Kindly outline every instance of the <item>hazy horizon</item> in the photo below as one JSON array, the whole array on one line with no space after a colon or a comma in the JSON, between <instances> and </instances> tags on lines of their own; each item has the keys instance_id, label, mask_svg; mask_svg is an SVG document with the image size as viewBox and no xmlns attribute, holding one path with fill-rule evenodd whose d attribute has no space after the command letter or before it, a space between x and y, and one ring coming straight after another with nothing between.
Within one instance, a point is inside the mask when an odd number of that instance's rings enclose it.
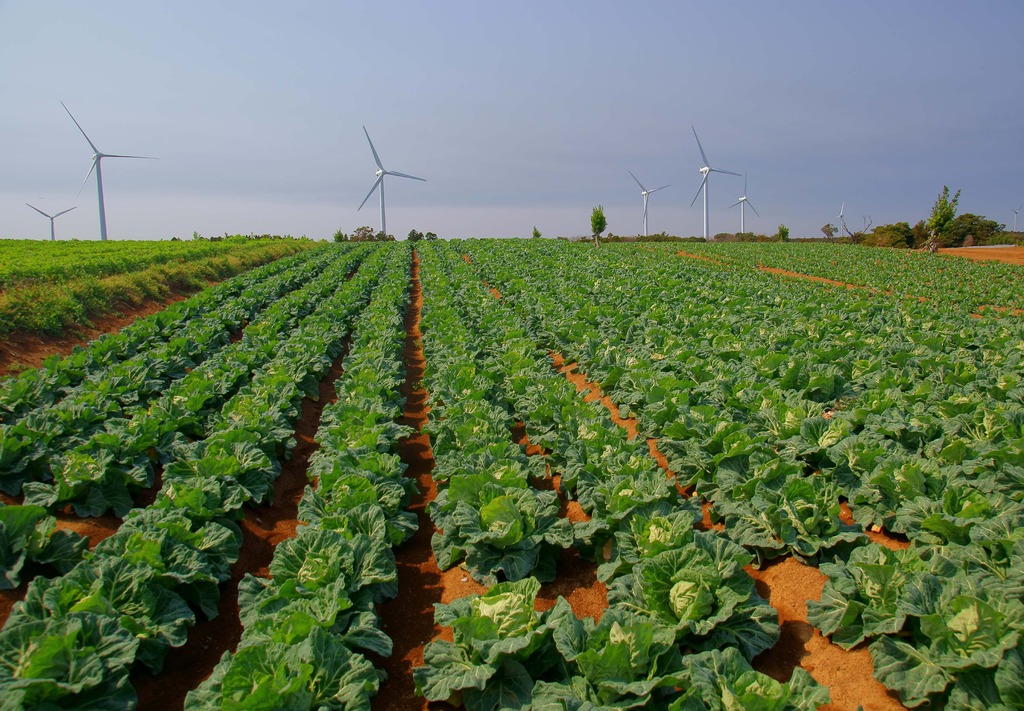
<instances>
[{"instance_id":1,"label":"hazy horizon","mask_svg":"<svg viewBox=\"0 0 1024 711\"><path fill-rule=\"evenodd\" d=\"M101 152L156 156L158 161L108 159L102 164L110 239L146 239L257 232L327 239L336 230L379 225L377 196L355 211L375 180L373 159L361 128L365 124L386 168L424 177L427 183L391 178L387 182L388 231L402 239L411 228L448 237L528 237L535 225L547 237L587 234L592 206L603 204L611 233L627 235L642 231L642 198L629 170L649 187L672 186L650 197L649 231L688 236L702 234L701 200L689 206L700 184L700 155L690 127L695 126L712 166L749 174L747 229L771 234L784 222L794 237L816 237L845 201L848 227L924 219L943 184L962 191L960 208L1012 226L1012 209L1024 202L1019 163L1024 147L1018 120L1023 100L1013 73L1023 64L1024 4L1005 2L966 5L952 2L817 2L709 4L523 3L512 5L396 2L375 4L293 3L31 3L0 0L0 90L6 101L0 120L0 237L49 239L49 222L24 203L51 213L78 205L56 221L57 238L99 239L95 178L77 194L90 165L92 151L60 105L63 100ZM710 185L711 233L738 231L743 178L713 174Z\"/></svg>"}]
</instances>

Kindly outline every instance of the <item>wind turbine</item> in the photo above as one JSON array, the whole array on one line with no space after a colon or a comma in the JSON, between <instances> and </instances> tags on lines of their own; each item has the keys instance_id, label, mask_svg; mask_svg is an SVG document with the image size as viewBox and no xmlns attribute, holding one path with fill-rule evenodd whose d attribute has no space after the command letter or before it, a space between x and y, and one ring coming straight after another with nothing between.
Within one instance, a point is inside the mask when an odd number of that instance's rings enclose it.
<instances>
[{"instance_id":1,"label":"wind turbine","mask_svg":"<svg viewBox=\"0 0 1024 711\"><path fill-rule=\"evenodd\" d=\"M398 172L385 170L364 125L363 126L364 132L368 140L375 161L378 168L376 172L377 179L369 192L357 210L358 212L378 187L380 190L380 208L381 232L386 234L385 208L384 189L384 177L387 175L417 180L425 182L425 179Z\"/></svg>"},{"instance_id":2,"label":"wind turbine","mask_svg":"<svg viewBox=\"0 0 1024 711\"><path fill-rule=\"evenodd\" d=\"M695 129L691 126L703 160L703 166L698 170L703 176L702 182L691 204L691 208L703 189L704 196L703 198L704 216L704 238L707 239L709 235L708 192L708 182L710 173L716 172L738 176L741 174L730 171L711 167L709 162L697 136Z\"/></svg>"},{"instance_id":3,"label":"wind turbine","mask_svg":"<svg viewBox=\"0 0 1024 711\"><path fill-rule=\"evenodd\" d=\"M843 202L841 206L841 210L837 217L840 222L840 237L844 229L850 235L848 228L846 226L844 216L845 202Z\"/></svg>"},{"instance_id":4,"label":"wind turbine","mask_svg":"<svg viewBox=\"0 0 1024 711\"><path fill-rule=\"evenodd\" d=\"M1014 215L1014 225L1013 232L1017 232L1017 225L1018 215L1022 208L1024 208L1024 204L1023 204L1013 211Z\"/></svg>"},{"instance_id":5,"label":"wind turbine","mask_svg":"<svg viewBox=\"0 0 1024 711\"><path fill-rule=\"evenodd\" d=\"M107 241L107 235L101 169L101 159L110 157L119 158L156 159L152 157L112 154L105 154L98 150L63 102L61 103L94 152L92 165L80 189L79 194L92 173L95 169L97 184L101 241Z\"/></svg>"},{"instance_id":6,"label":"wind turbine","mask_svg":"<svg viewBox=\"0 0 1024 711\"><path fill-rule=\"evenodd\" d=\"M755 213L759 218L759 214L754 207L749 201L746 195L747 183L747 177L744 173L744 192L743 196L739 198L737 202L730 206L730 208L739 205L741 208L741 233L745 233L744 208L748 203Z\"/></svg>"},{"instance_id":7,"label":"wind turbine","mask_svg":"<svg viewBox=\"0 0 1024 711\"><path fill-rule=\"evenodd\" d=\"M669 187L669 185L662 186L651 190L646 189L644 186L636 177L632 172L627 170L641 189L643 198L643 233L645 237L648 235L648 223L647 219L648 215L648 198L650 194Z\"/></svg>"},{"instance_id":8,"label":"wind turbine","mask_svg":"<svg viewBox=\"0 0 1024 711\"><path fill-rule=\"evenodd\" d=\"M58 212L53 215L50 215L35 207L28 203L24 203L28 206L50 220L51 228L51 241L55 241L55 235L54 220L58 217L76 208L77 206Z\"/></svg>"}]
</instances>

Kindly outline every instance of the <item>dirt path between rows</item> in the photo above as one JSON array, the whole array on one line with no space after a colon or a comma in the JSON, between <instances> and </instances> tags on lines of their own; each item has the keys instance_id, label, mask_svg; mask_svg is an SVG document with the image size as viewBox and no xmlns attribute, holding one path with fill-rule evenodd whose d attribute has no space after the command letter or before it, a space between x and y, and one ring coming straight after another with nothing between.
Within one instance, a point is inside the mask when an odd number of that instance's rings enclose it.
<instances>
[{"instance_id":1,"label":"dirt path between rows","mask_svg":"<svg viewBox=\"0 0 1024 711\"><path fill-rule=\"evenodd\" d=\"M816 276L808 275L778 268L764 266L759 264L758 269L765 272L782 276L801 279L818 282L850 289L869 289L869 287L844 282Z\"/></svg>"},{"instance_id":2,"label":"dirt path between rows","mask_svg":"<svg viewBox=\"0 0 1024 711\"><path fill-rule=\"evenodd\" d=\"M887 711L905 708L894 694L874 678L870 652L864 644L848 652L832 643L807 622L807 599L819 600L826 578L818 569L801 563L792 557L786 557L757 570L748 566L746 570L754 579L758 592L779 612L780 638L777 644L754 659L753 667L779 680L788 679L796 665L806 669L818 683L829 688L832 702L820 707L820 711L852 711L859 708L865 711Z\"/></svg>"},{"instance_id":3,"label":"dirt path between rows","mask_svg":"<svg viewBox=\"0 0 1024 711\"><path fill-rule=\"evenodd\" d=\"M690 258L708 262L720 265L724 264L724 262L720 260L701 255L696 254L684 251L679 251L676 253L680 256L684 256Z\"/></svg>"},{"instance_id":4,"label":"dirt path between rows","mask_svg":"<svg viewBox=\"0 0 1024 711\"><path fill-rule=\"evenodd\" d=\"M422 384L426 364L421 341L420 321L423 299L419 276L419 258L414 249L410 278L412 282L409 307L405 316L406 336L404 350L406 377L400 391L405 400L404 413L398 422L414 427L417 433L399 442L399 454L408 467L405 474L416 481L418 491L409 507L417 516L419 527L416 533L395 552L398 575L398 597L382 604L379 609L383 629L393 640L393 654L388 658L375 660L375 664L386 671L388 677L371 703L373 709L403 711L409 709L429 709L426 700L415 696L412 668L423 665L423 649L428 642L442 634L442 628L433 622L434 603L451 601L469 594L482 592L484 588L478 585L458 566L443 573L437 566L430 543L435 529L427 512L427 505L437 496L437 486L432 477L434 462L429 435L422 432L430 411L429 394ZM450 631L445 630L446 638L451 640Z\"/></svg>"},{"instance_id":5,"label":"dirt path between rows","mask_svg":"<svg viewBox=\"0 0 1024 711\"><path fill-rule=\"evenodd\" d=\"M352 338L347 336L341 352L320 382L317 401L303 397L299 419L295 425L296 444L274 483L272 503L264 506L245 506L245 519L238 522L244 535L238 561L232 566L230 580L222 584L217 616L211 620L201 620L190 630L186 644L168 652L163 671L157 677L140 667L131 674L131 681L138 693L140 709L182 709L187 693L208 677L224 652L235 649L241 637L242 627L239 617L238 592L239 583L246 574L269 578L269 567L276 547L281 541L294 537L298 523L297 508L305 488L310 457L320 448L314 437L319 427L324 407L337 400L335 383L342 373L342 365Z\"/></svg>"}]
</instances>

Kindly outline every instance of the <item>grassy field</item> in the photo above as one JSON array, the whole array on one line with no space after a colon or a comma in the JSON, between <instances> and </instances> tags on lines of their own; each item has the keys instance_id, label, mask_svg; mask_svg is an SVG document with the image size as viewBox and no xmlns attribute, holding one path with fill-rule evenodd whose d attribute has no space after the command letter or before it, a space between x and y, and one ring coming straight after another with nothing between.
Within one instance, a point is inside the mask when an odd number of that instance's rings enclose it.
<instances>
[{"instance_id":1,"label":"grassy field","mask_svg":"<svg viewBox=\"0 0 1024 711\"><path fill-rule=\"evenodd\" d=\"M176 242L172 241L44 242L24 240L0 240L0 334L19 332L55 334L77 325L87 324L90 318L139 305L142 301L166 299L174 291L193 292L209 284L311 246L313 242L294 240L250 240L243 237L217 241Z\"/></svg>"}]
</instances>

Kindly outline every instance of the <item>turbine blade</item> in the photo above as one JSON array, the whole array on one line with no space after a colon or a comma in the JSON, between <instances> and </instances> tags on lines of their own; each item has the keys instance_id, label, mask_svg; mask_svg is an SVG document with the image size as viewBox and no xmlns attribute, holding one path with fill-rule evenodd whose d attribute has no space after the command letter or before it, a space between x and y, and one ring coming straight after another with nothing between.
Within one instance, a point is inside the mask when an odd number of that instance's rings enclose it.
<instances>
[{"instance_id":1,"label":"turbine blade","mask_svg":"<svg viewBox=\"0 0 1024 711\"><path fill-rule=\"evenodd\" d=\"M659 187L652 190L648 191L649 194L657 191L662 190L668 187L670 187L670 185L666 185Z\"/></svg>"},{"instance_id":2,"label":"turbine blade","mask_svg":"<svg viewBox=\"0 0 1024 711\"><path fill-rule=\"evenodd\" d=\"M77 206L73 206L75 207L72 207L57 213L53 216L55 218L60 216L77 208Z\"/></svg>"},{"instance_id":3,"label":"turbine blade","mask_svg":"<svg viewBox=\"0 0 1024 711\"><path fill-rule=\"evenodd\" d=\"M391 171L386 171L387 174L399 177L407 178L421 181L426 182L425 179L409 175L402 173Z\"/></svg>"},{"instance_id":4,"label":"turbine blade","mask_svg":"<svg viewBox=\"0 0 1024 711\"><path fill-rule=\"evenodd\" d=\"M159 158L154 157L142 156L131 155L109 154L103 154L103 157L125 158L142 159L151 159L155 160Z\"/></svg>"},{"instance_id":5,"label":"turbine blade","mask_svg":"<svg viewBox=\"0 0 1024 711\"><path fill-rule=\"evenodd\" d=\"M694 198L691 202L691 208L695 203L696 199L700 196L701 190L704 188L707 181L707 175L706 173Z\"/></svg>"},{"instance_id":6,"label":"turbine blade","mask_svg":"<svg viewBox=\"0 0 1024 711\"><path fill-rule=\"evenodd\" d=\"M374 146L364 125L363 127L370 146L372 151L375 162L380 170L384 170L383 166L376 151Z\"/></svg>"},{"instance_id":7,"label":"turbine blade","mask_svg":"<svg viewBox=\"0 0 1024 711\"><path fill-rule=\"evenodd\" d=\"M63 102L60 103L64 107L66 111L87 141L95 153L100 153L96 147L89 138L80 125L71 113Z\"/></svg>"},{"instance_id":8,"label":"turbine blade","mask_svg":"<svg viewBox=\"0 0 1024 711\"><path fill-rule=\"evenodd\" d=\"M37 212L45 217L50 218L51 218L51 216L39 209L26 202L25 204Z\"/></svg>"},{"instance_id":9,"label":"turbine blade","mask_svg":"<svg viewBox=\"0 0 1024 711\"><path fill-rule=\"evenodd\" d=\"M710 165L705 153L704 152L694 127L691 124L691 128L693 132L699 148L702 158L704 162L703 165L708 166Z\"/></svg>"},{"instance_id":10,"label":"turbine blade","mask_svg":"<svg viewBox=\"0 0 1024 711\"><path fill-rule=\"evenodd\" d=\"M641 190L647 192L646 188L643 185L636 177L631 171L627 170L628 173L632 176L634 180L641 188Z\"/></svg>"},{"instance_id":11,"label":"turbine blade","mask_svg":"<svg viewBox=\"0 0 1024 711\"><path fill-rule=\"evenodd\" d=\"M734 172L726 170L714 168L711 168L711 172L717 172L732 175L739 177L742 177L741 174Z\"/></svg>"},{"instance_id":12,"label":"turbine blade","mask_svg":"<svg viewBox=\"0 0 1024 711\"><path fill-rule=\"evenodd\" d=\"M99 158L95 158L92 163L90 169L87 174L76 196L76 202L86 184L94 171Z\"/></svg>"},{"instance_id":13,"label":"turbine blade","mask_svg":"<svg viewBox=\"0 0 1024 711\"><path fill-rule=\"evenodd\" d=\"M382 182L384 176L382 175L377 178L371 189L362 202L357 210L358 212L362 207L367 201Z\"/></svg>"},{"instance_id":14,"label":"turbine blade","mask_svg":"<svg viewBox=\"0 0 1024 711\"><path fill-rule=\"evenodd\" d=\"M755 213L758 217L760 216L756 209L748 199L746 202L748 206L749 206L753 209Z\"/></svg>"}]
</instances>

